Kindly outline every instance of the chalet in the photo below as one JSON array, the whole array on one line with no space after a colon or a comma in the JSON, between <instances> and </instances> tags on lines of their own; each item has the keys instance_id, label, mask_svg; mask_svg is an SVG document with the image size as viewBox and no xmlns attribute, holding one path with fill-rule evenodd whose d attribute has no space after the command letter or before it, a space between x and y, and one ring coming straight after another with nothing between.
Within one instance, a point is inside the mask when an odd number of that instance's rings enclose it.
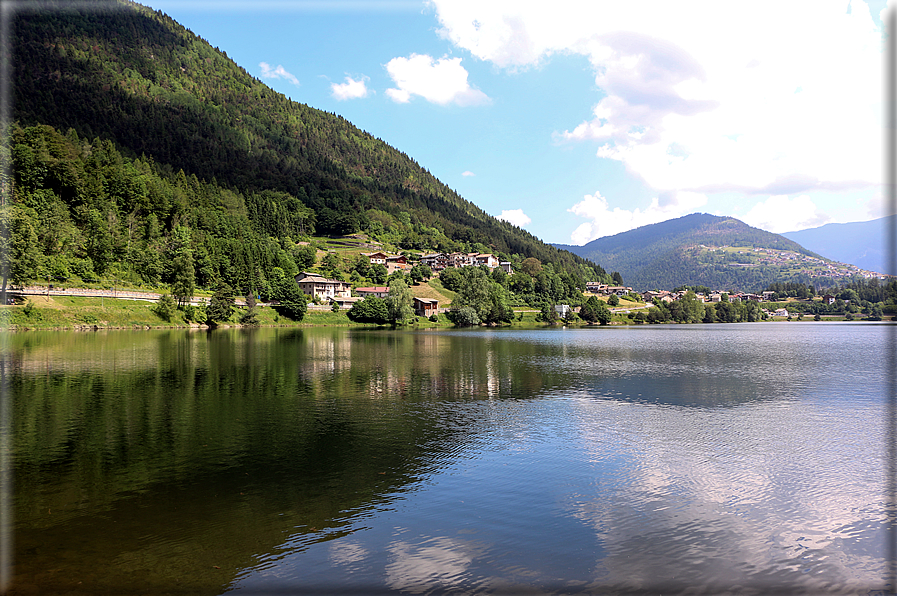
<instances>
[{"instance_id":1,"label":"chalet","mask_svg":"<svg viewBox=\"0 0 897 596\"><path fill-rule=\"evenodd\" d=\"M358 295L358 296L363 298L365 297L372 296L380 298L385 298L388 296L389 288L385 286L377 286L373 287L359 287L354 290Z\"/></svg>"},{"instance_id":2,"label":"chalet","mask_svg":"<svg viewBox=\"0 0 897 596\"><path fill-rule=\"evenodd\" d=\"M489 253L482 253L473 255L473 260L476 266L485 266L491 269L495 269L499 266L499 262L497 258L493 255Z\"/></svg>"},{"instance_id":3,"label":"chalet","mask_svg":"<svg viewBox=\"0 0 897 596\"><path fill-rule=\"evenodd\" d=\"M386 253L380 252L376 252L372 253L362 253L370 259L370 264L380 264L385 266L389 257Z\"/></svg>"},{"instance_id":4,"label":"chalet","mask_svg":"<svg viewBox=\"0 0 897 596\"><path fill-rule=\"evenodd\" d=\"M586 282L586 291L593 293L598 294L602 293L604 289L609 285L599 282L588 281L590 282Z\"/></svg>"},{"instance_id":5,"label":"chalet","mask_svg":"<svg viewBox=\"0 0 897 596\"><path fill-rule=\"evenodd\" d=\"M834 296L829 294L825 294L822 298L822 302L825 304L829 305L834 304L836 300Z\"/></svg>"},{"instance_id":6,"label":"chalet","mask_svg":"<svg viewBox=\"0 0 897 596\"><path fill-rule=\"evenodd\" d=\"M389 273L392 273L397 270L404 271L411 269L404 255L391 255L386 258L386 266Z\"/></svg>"},{"instance_id":7,"label":"chalet","mask_svg":"<svg viewBox=\"0 0 897 596\"><path fill-rule=\"evenodd\" d=\"M413 308L416 315L423 317L428 317L438 312L439 306L438 300L434 299L422 298L414 297L413 302Z\"/></svg>"},{"instance_id":8,"label":"chalet","mask_svg":"<svg viewBox=\"0 0 897 596\"><path fill-rule=\"evenodd\" d=\"M777 293L773 291L763 291L762 294L762 300L765 301L769 301L773 298L772 297Z\"/></svg>"},{"instance_id":9,"label":"chalet","mask_svg":"<svg viewBox=\"0 0 897 596\"><path fill-rule=\"evenodd\" d=\"M439 271L447 267L447 259L445 253L433 253L429 254L423 255L420 258L420 262L428 266L432 271Z\"/></svg>"},{"instance_id":10,"label":"chalet","mask_svg":"<svg viewBox=\"0 0 897 596\"><path fill-rule=\"evenodd\" d=\"M642 293L641 296L644 302L650 303L657 299L661 300L665 302L669 302L673 301L673 296L672 298L671 292L664 290L658 291L647 291Z\"/></svg>"},{"instance_id":11,"label":"chalet","mask_svg":"<svg viewBox=\"0 0 897 596\"><path fill-rule=\"evenodd\" d=\"M304 272L295 277L296 282L300 288L305 294L314 298L323 299L331 299L335 297L347 297L351 296L351 286L348 282L344 282L340 280L328 279L316 273Z\"/></svg>"}]
</instances>

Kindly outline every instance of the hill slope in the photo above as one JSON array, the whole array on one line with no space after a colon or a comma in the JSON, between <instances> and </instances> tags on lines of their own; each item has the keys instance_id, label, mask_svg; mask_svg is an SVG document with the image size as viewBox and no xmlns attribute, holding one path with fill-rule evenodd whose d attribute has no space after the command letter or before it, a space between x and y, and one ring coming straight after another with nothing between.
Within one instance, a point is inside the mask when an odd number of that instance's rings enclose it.
<instances>
[{"instance_id":1,"label":"hill slope","mask_svg":"<svg viewBox=\"0 0 897 596\"><path fill-rule=\"evenodd\" d=\"M757 292L773 282L800 281L825 285L834 277L851 275L856 272L833 264L789 239L747 225L737 219L703 214L691 214L680 218L642 227L612 236L597 239L583 246L555 245L603 264L609 271L619 271L626 284L638 289L671 288L681 285L703 285L714 288Z\"/></svg>"},{"instance_id":2,"label":"hill slope","mask_svg":"<svg viewBox=\"0 0 897 596\"><path fill-rule=\"evenodd\" d=\"M895 275L897 271L887 271L887 252L885 248L886 225L893 224L897 215L864 222L834 223L811 229L783 233L782 236L797 242L813 251L835 260L855 265L863 269Z\"/></svg>"},{"instance_id":3,"label":"hill slope","mask_svg":"<svg viewBox=\"0 0 897 596\"><path fill-rule=\"evenodd\" d=\"M124 0L117 9L85 10L85 1L74 11L61 2L55 11L19 9L12 24L14 119L23 127L46 124L86 147L80 158L88 159L92 147L108 142L107 152L119 152L125 160L138 159L164 178L183 174L212 185L211 195L235 191L247 205L231 205L231 212L245 211L255 228L272 237L283 238L259 221L272 218L271 209L285 211L287 218L302 205L313 211L302 216L305 228L329 235L361 231L392 233L396 244L409 249L475 250L478 242L496 252L531 256L569 271L600 277L602 268L544 243L517 227L492 217L447 187L411 158L337 116L294 102L271 90L209 44L162 13ZM109 205L88 205L109 222L125 220L132 212L143 227L145 211L124 211L120 202ZM166 237L178 222L171 217L162 222ZM264 192L278 193L265 200L249 201ZM86 219L73 213L74 224L82 227Z\"/></svg>"}]
</instances>

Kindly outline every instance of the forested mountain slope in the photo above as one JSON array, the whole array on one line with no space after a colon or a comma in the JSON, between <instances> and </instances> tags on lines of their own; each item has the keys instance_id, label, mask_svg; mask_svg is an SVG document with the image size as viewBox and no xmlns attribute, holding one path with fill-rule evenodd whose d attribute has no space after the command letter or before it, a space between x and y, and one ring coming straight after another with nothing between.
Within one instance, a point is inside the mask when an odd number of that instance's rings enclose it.
<instances>
[{"instance_id":1,"label":"forested mountain slope","mask_svg":"<svg viewBox=\"0 0 897 596\"><path fill-rule=\"evenodd\" d=\"M78 269L92 264L95 275L117 262L117 275L127 275L133 247L157 234L159 243L171 249L178 226L190 232L190 250L213 253L208 238L242 238L248 264L243 285L264 278L264 246L278 246L289 254L296 239L306 234L383 233L403 248L425 250L467 250L483 246L495 252L538 259L577 276L600 278L606 272L599 266L544 243L523 230L492 217L458 195L407 156L339 117L290 100L268 88L212 46L162 13L124 0L113 10L107 2L90 11L86 2L36 10L20 5L12 24L14 118L18 126L11 140L17 197L28 210L17 213L17 220L61 216L74 230L66 246L43 238L45 261L56 255L57 271L80 258ZM90 245L90 228L106 230L110 238L107 264ZM210 282L228 272L225 249L210 272Z\"/></svg>"},{"instance_id":2,"label":"forested mountain slope","mask_svg":"<svg viewBox=\"0 0 897 596\"><path fill-rule=\"evenodd\" d=\"M784 237L752 227L736 219L705 214L691 214L680 218L642 227L612 236L597 239L583 246L555 245L600 263L610 271L619 271L626 284L638 289L671 288L682 285L701 285L713 288L758 291L775 282L798 281L823 285L833 283L832 277L840 272L830 272L830 265L827 260Z\"/></svg>"}]
</instances>

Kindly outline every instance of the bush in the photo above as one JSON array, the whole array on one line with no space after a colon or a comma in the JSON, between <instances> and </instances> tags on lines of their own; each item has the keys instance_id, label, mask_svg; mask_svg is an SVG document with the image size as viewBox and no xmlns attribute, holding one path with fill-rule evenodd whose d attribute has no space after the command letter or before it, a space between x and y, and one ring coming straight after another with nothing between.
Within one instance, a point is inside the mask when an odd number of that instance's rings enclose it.
<instances>
[{"instance_id":1,"label":"bush","mask_svg":"<svg viewBox=\"0 0 897 596\"><path fill-rule=\"evenodd\" d=\"M438 321L438 316L435 312L434 314L430 315L429 320L434 323L437 323Z\"/></svg>"},{"instance_id":2,"label":"bush","mask_svg":"<svg viewBox=\"0 0 897 596\"><path fill-rule=\"evenodd\" d=\"M480 320L475 309L467 305L456 310L454 308L447 313L447 316L452 323L460 327L468 327L477 326L480 324Z\"/></svg>"},{"instance_id":3,"label":"bush","mask_svg":"<svg viewBox=\"0 0 897 596\"><path fill-rule=\"evenodd\" d=\"M355 303L347 313L348 318L354 322L363 323L386 324L390 322L390 317L386 301L380 298L373 296L369 296Z\"/></svg>"}]
</instances>

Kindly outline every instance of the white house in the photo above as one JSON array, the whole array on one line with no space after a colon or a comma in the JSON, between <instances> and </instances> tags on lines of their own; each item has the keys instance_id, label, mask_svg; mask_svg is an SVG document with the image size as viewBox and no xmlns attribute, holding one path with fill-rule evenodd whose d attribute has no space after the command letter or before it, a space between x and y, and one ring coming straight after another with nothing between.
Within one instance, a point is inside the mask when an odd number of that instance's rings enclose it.
<instances>
[{"instance_id":1,"label":"white house","mask_svg":"<svg viewBox=\"0 0 897 596\"><path fill-rule=\"evenodd\" d=\"M347 297L351 296L351 284L338 280L328 279L316 273L302 272L294 278L296 282L304 293L315 298L324 299L331 299L335 297Z\"/></svg>"}]
</instances>

